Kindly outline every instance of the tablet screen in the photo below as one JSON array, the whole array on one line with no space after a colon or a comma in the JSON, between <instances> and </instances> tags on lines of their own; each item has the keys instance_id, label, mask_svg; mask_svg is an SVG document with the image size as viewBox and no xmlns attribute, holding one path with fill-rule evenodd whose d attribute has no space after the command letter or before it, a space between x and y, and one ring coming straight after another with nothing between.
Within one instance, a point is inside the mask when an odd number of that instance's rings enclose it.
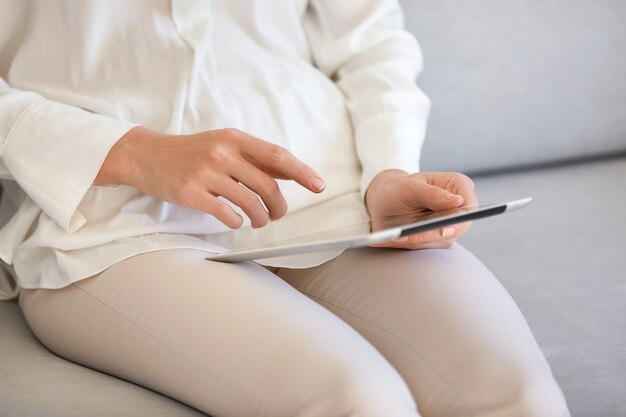
<instances>
[{"instance_id":1,"label":"tablet screen","mask_svg":"<svg viewBox=\"0 0 626 417\"><path fill-rule=\"evenodd\" d=\"M506 210L506 204L457 208L453 209L436 211L421 211L398 216L373 218L357 222L340 227L282 240L264 243L263 248L270 248L328 241L354 240L372 233L393 229L402 229L402 236L434 229L448 225L501 213ZM259 248L255 246L245 247L239 250Z\"/></svg>"},{"instance_id":2,"label":"tablet screen","mask_svg":"<svg viewBox=\"0 0 626 417\"><path fill-rule=\"evenodd\" d=\"M356 221L345 225L287 239L281 240L266 240L262 242L253 242L252 238L249 246L225 252L207 256L205 259L230 262L273 258L313 252L345 249L349 247L359 247L390 240L395 238L438 228L453 224L461 223L495 215L526 206L532 199L526 198L504 203L437 211L419 211L399 216L374 218Z\"/></svg>"}]
</instances>

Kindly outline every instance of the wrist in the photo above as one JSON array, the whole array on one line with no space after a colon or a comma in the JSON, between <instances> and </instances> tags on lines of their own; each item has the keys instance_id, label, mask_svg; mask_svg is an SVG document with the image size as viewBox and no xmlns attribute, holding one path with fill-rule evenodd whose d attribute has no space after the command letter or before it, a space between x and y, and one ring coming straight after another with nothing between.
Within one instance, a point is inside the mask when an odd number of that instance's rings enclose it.
<instances>
[{"instance_id":1,"label":"wrist","mask_svg":"<svg viewBox=\"0 0 626 417\"><path fill-rule=\"evenodd\" d=\"M382 181L388 178L395 177L401 177L409 175L409 173L403 170L399 169L387 169L380 172L373 178L368 186L364 196L364 202L367 209L370 205L369 201L372 196L371 190L375 190Z\"/></svg>"},{"instance_id":2,"label":"wrist","mask_svg":"<svg viewBox=\"0 0 626 417\"><path fill-rule=\"evenodd\" d=\"M155 133L141 126L137 126L128 131L124 136L117 140L107 155L93 183L95 185L133 185L134 170L137 168L137 157L142 154L140 150L145 139Z\"/></svg>"}]
</instances>

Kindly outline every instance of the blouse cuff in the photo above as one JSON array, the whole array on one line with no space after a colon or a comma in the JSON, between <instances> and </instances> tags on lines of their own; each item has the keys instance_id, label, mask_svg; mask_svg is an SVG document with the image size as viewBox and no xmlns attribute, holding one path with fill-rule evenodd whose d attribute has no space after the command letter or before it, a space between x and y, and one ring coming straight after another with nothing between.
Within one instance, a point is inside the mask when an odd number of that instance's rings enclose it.
<instances>
[{"instance_id":1,"label":"blouse cuff","mask_svg":"<svg viewBox=\"0 0 626 417\"><path fill-rule=\"evenodd\" d=\"M43 99L34 102L21 112L11 128L0 152L5 165L15 180L26 193L49 216L67 232L72 233L80 229L87 221L77 208L92 184L109 151L119 138L136 125L89 112L82 109Z\"/></svg>"},{"instance_id":2,"label":"blouse cuff","mask_svg":"<svg viewBox=\"0 0 626 417\"><path fill-rule=\"evenodd\" d=\"M364 199L366 191L374 177L381 172L388 169L398 169L413 173L419 171L419 159L426 129L426 122L428 115L428 108L421 114L393 113L382 113L369 118L361 122L356 129L357 145L357 150L362 166L362 171L360 184L361 198Z\"/></svg>"}]
</instances>

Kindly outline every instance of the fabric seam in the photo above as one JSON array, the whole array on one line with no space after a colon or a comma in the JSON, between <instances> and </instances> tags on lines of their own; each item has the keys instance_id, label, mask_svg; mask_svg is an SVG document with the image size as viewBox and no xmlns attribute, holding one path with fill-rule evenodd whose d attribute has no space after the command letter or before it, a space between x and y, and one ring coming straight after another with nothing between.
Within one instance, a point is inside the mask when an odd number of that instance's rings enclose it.
<instances>
[{"instance_id":1,"label":"fabric seam","mask_svg":"<svg viewBox=\"0 0 626 417\"><path fill-rule=\"evenodd\" d=\"M182 354L164 343L151 333L124 315L119 311L92 294L84 290L74 283L70 284L82 293L94 299L139 330L143 333L147 335L156 342L167 350L168 350L181 359L199 369L203 372L217 378L232 387L256 401L262 408L266 407L260 400L248 392L238 387L229 381L215 374L182 355Z\"/></svg>"},{"instance_id":2,"label":"fabric seam","mask_svg":"<svg viewBox=\"0 0 626 417\"><path fill-rule=\"evenodd\" d=\"M318 301L343 311L365 322L382 331L401 343L428 365L428 366L445 384L456 397L464 407L469 417L473 417L475 416L471 413L467 404L457 392L439 372L419 353L403 340L386 329L367 319L319 297L304 292L304 294Z\"/></svg>"},{"instance_id":3,"label":"fabric seam","mask_svg":"<svg viewBox=\"0 0 626 417\"><path fill-rule=\"evenodd\" d=\"M41 102L43 100L36 100L29 104L19 113L8 132L5 140L0 149L0 155L4 155L7 147L13 135L13 133L17 125L22 122L22 119L27 117L30 112L31 107Z\"/></svg>"}]
</instances>

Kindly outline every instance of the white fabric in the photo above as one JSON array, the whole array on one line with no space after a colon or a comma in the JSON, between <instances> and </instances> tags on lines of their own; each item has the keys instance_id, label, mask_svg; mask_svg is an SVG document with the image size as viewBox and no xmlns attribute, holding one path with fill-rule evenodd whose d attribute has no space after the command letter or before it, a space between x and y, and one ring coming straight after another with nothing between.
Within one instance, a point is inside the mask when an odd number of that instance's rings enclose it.
<instances>
[{"instance_id":1,"label":"white fabric","mask_svg":"<svg viewBox=\"0 0 626 417\"><path fill-rule=\"evenodd\" d=\"M58 288L100 272L116 262L136 254L166 248L194 248L221 252L225 240L236 247L252 235L289 237L331 227L339 218L364 216L362 198L369 182L378 172L392 167L416 172L430 103L414 83L423 63L416 39L403 30L400 6L394 0L296 0L150 1L7 1L0 3L0 175L4 189L0 218L0 258L15 269L19 286L26 288ZM210 215L154 199L129 186L91 186L108 149L127 131L137 124L162 132L181 134L232 126L283 146L317 170L326 181L326 190L318 196L291 182L280 182L289 207L289 214L262 231L251 231L247 217L243 230L232 232ZM290 260L291 267L316 265L338 254L333 252L324 256L301 256Z\"/></svg>"}]
</instances>

